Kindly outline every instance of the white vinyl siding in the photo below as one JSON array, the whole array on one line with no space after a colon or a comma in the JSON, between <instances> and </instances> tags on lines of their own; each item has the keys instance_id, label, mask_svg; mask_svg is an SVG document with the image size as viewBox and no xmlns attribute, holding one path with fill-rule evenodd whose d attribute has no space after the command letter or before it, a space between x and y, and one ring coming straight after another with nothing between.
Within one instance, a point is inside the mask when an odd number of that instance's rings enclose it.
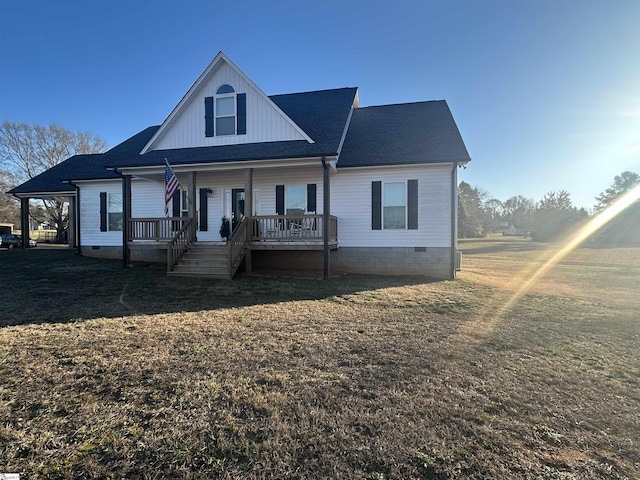
<instances>
[{"instance_id":1,"label":"white vinyl siding","mask_svg":"<svg viewBox=\"0 0 640 480\"><path fill-rule=\"evenodd\" d=\"M164 217L164 183L145 180L133 180L131 188L132 202L131 208L132 212L132 217L137 218L151 218ZM171 208L169 213L171 214Z\"/></svg>"},{"instance_id":2,"label":"white vinyl siding","mask_svg":"<svg viewBox=\"0 0 640 480\"><path fill-rule=\"evenodd\" d=\"M331 176L331 214L338 217L339 246L350 247L451 247L451 165L429 165L431 166L339 169L337 173ZM418 230L392 229L371 230L371 181L390 182L406 182L410 179L418 179Z\"/></svg>"},{"instance_id":3,"label":"white vinyl siding","mask_svg":"<svg viewBox=\"0 0 640 480\"><path fill-rule=\"evenodd\" d=\"M434 165L430 166L339 169L331 174L331 214L338 217L339 247L451 247L451 165ZM411 179L418 179L418 229L412 230L406 228L371 230L371 182L380 180L383 184L400 182L404 184ZM304 203L306 207L306 185L316 184L317 214L323 213L323 172L320 163L312 167L283 168L264 170L256 168L253 173L254 205L261 215L276 215L276 185L285 185L285 203L286 199L286 187L305 187ZM122 231L100 232L100 192L121 193L122 185L120 180L109 182L84 183L80 185L81 240L83 246L97 245L122 246ZM212 192L207 196L208 208L208 232L197 231L198 241L221 241L219 233L220 224L226 208L225 195L233 189L244 188L244 170L222 172L198 172L196 189L209 188ZM132 180L132 214L133 218L164 217L164 184L160 181Z\"/></svg>"},{"instance_id":4,"label":"white vinyl siding","mask_svg":"<svg viewBox=\"0 0 640 480\"><path fill-rule=\"evenodd\" d=\"M107 192L107 199L110 194L122 194L122 180L115 180L113 181L103 181L90 184L80 183L80 216L81 242L83 246L122 246L122 231L113 231L100 232L100 192Z\"/></svg>"},{"instance_id":5,"label":"white vinyl siding","mask_svg":"<svg viewBox=\"0 0 640 480\"><path fill-rule=\"evenodd\" d=\"M280 112L233 69L227 64L223 62L206 84L190 98L190 100L166 128L164 134L155 141L151 150L183 148L248 143L280 141L305 139ZM246 134L238 135L215 136L205 137L205 112L204 97L214 97L218 88L224 84L231 85L237 94L246 92Z\"/></svg>"}]
</instances>

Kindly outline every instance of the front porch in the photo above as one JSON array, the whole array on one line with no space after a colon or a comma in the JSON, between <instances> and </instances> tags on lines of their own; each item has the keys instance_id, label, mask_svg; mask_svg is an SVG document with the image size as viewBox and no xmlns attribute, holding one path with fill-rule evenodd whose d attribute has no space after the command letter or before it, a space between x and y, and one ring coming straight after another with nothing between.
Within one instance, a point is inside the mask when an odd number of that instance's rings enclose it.
<instances>
[{"instance_id":1,"label":"front porch","mask_svg":"<svg viewBox=\"0 0 640 480\"><path fill-rule=\"evenodd\" d=\"M251 233L247 246L252 249L322 249L324 245L323 230L324 217L321 213L307 215L272 215L256 216L244 220L251 225ZM167 218L132 218L128 220L127 231L127 243L129 248L162 247L167 248L170 242L184 229L193 223L193 219L188 217L169 217ZM329 246L337 249L338 235L338 218L330 215L329 222ZM195 237L190 241L197 241L197 229L193 229ZM220 240L219 244L226 244L227 240Z\"/></svg>"},{"instance_id":2,"label":"front porch","mask_svg":"<svg viewBox=\"0 0 640 480\"><path fill-rule=\"evenodd\" d=\"M325 216L321 214L305 214L303 215L268 215L245 218L239 223L228 239L217 242L207 242L211 248L216 248L216 253L218 265L207 272L202 268L198 268L202 275L223 278L232 278L244 257L248 256L247 268L250 272L250 250L313 250L336 249L338 245L338 218L328 215L329 221L325 230ZM174 273L181 259L190 248L194 249L197 241L197 225L195 219L190 217L170 217L166 218L128 218L126 231L127 249L134 251L148 249L167 250L167 273ZM221 255L225 258L224 264L220 265L219 259Z\"/></svg>"},{"instance_id":3,"label":"front porch","mask_svg":"<svg viewBox=\"0 0 640 480\"><path fill-rule=\"evenodd\" d=\"M123 219L123 264L129 264L130 252L156 249L161 256L164 249L167 253L167 271L171 272L188 249L196 242L215 246L218 251L228 248L229 279L243 258L247 273L252 271L252 250L322 250L324 278L330 278L330 251L338 248L338 219L330 213L330 173L336 166L324 157L316 158L292 159L246 164L224 164L175 165L171 168L180 180L180 188L169 201L173 209L172 217L165 217L134 215L135 211L156 211L147 204L147 198L155 197L164 167L119 169L118 173L122 175ZM222 218L221 233L228 218L233 229L229 238L222 239L215 218ZM132 181L135 177L137 197L135 208L132 196ZM254 169L259 180L254 184ZM322 189L316 188L321 181ZM270 215L260 215L261 211Z\"/></svg>"}]
</instances>

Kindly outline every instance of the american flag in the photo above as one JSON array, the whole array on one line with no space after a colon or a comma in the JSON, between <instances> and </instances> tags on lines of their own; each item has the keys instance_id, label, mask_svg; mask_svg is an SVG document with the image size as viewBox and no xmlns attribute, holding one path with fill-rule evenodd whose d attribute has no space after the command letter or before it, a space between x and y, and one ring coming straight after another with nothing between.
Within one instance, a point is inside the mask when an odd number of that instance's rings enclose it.
<instances>
[{"instance_id":1,"label":"american flag","mask_svg":"<svg viewBox=\"0 0 640 480\"><path fill-rule=\"evenodd\" d=\"M166 161L165 174L165 216L169 218L169 207L172 200L173 196L180 186L179 182L170 165L167 159Z\"/></svg>"}]
</instances>

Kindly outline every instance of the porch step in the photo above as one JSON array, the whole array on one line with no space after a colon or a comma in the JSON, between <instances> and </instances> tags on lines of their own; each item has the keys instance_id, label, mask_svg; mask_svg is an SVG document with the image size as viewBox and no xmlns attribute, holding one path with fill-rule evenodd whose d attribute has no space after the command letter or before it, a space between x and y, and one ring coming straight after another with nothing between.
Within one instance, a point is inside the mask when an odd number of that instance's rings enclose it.
<instances>
[{"instance_id":1,"label":"porch step","mask_svg":"<svg viewBox=\"0 0 640 480\"><path fill-rule=\"evenodd\" d=\"M167 274L171 276L180 276L206 278L214 278L229 279L228 266L228 251L226 245L220 245L204 244L196 242L189 247L172 271Z\"/></svg>"}]
</instances>

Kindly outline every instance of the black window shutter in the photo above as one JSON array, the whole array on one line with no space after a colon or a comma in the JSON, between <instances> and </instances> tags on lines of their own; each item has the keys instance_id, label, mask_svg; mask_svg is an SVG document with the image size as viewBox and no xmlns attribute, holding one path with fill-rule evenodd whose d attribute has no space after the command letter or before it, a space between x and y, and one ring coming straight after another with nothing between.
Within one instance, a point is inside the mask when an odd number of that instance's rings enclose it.
<instances>
[{"instance_id":1,"label":"black window shutter","mask_svg":"<svg viewBox=\"0 0 640 480\"><path fill-rule=\"evenodd\" d=\"M316 212L316 184L307 184L307 212Z\"/></svg>"},{"instance_id":2,"label":"black window shutter","mask_svg":"<svg viewBox=\"0 0 640 480\"><path fill-rule=\"evenodd\" d=\"M284 215L285 206L284 195L284 185L276 185L276 214L279 215Z\"/></svg>"},{"instance_id":3,"label":"black window shutter","mask_svg":"<svg viewBox=\"0 0 640 480\"><path fill-rule=\"evenodd\" d=\"M418 229L418 180L408 180L407 190L408 194L408 229Z\"/></svg>"},{"instance_id":4,"label":"black window shutter","mask_svg":"<svg viewBox=\"0 0 640 480\"><path fill-rule=\"evenodd\" d=\"M237 106L237 135L246 134L246 92L241 94L237 94L236 98Z\"/></svg>"},{"instance_id":5,"label":"black window shutter","mask_svg":"<svg viewBox=\"0 0 640 480\"><path fill-rule=\"evenodd\" d=\"M107 192L100 192L100 231L104 232L108 230L107 215Z\"/></svg>"},{"instance_id":6,"label":"black window shutter","mask_svg":"<svg viewBox=\"0 0 640 480\"><path fill-rule=\"evenodd\" d=\"M381 182L379 181L373 181L372 184L372 230L381 230L382 224L382 200L381 193L382 195Z\"/></svg>"},{"instance_id":7,"label":"black window shutter","mask_svg":"<svg viewBox=\"0 0 640 480\"><path fill-rule=\"evenodd\" d=\"M208 206L207 201L209 189L205 188L201 188L199 191L200 201L199 226L200 231L208 231Z\"/></svg>"},{"instance_id":8,"label":"black window shutter","mask_svg":"<svg viewBox=\"0 0 640 480\"><path fill-rule=\"evenodd\" d=\"M177 189L174 194L173 197L173 217L180 217L181 215L181 209L180 200L181 190Z\"/></svg>"},{"instance_id":9,"label":"black window shutter","mask_svg":"<svg viewBox=\"0 0 640 480\"><path fill-rule=\"evenodd\" d=\"M205 97L205 133L206 137L210 137L214 136L214 101L213 97Z\"/></svg>"}]
</instances>

